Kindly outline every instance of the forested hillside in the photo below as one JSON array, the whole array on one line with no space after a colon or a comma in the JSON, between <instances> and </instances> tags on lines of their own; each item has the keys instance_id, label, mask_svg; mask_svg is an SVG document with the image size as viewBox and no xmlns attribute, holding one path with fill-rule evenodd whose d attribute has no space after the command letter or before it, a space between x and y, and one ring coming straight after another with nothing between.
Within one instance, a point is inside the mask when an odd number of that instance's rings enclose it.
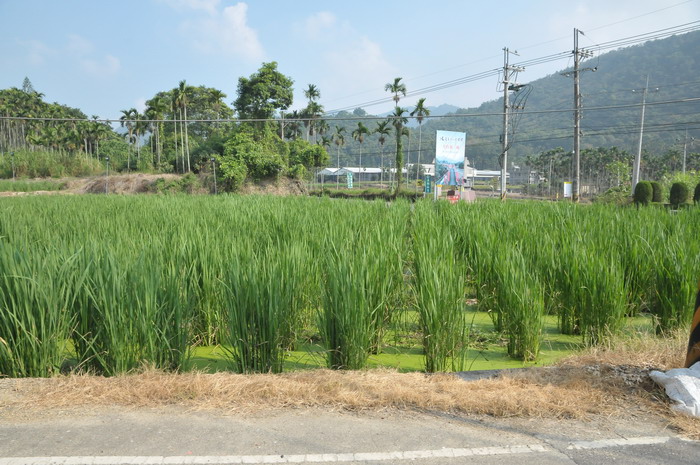
<instances>
[{"instance_id":1,"label":"forested hillside","mask_svg":"<svg viewBox=\"0 0 700 465\"><path fill-rule=\"evenodd\" d=\"M641 115L642 91L649 75L649 89L645 114L644 150L651 157L661 157L669 151L681 151L686 128L690 137L700 138L700 101L683 103L677 101L700 97L700 59L697 52L700 48L700 32L694 32L610 52L590 59L582 63L582 68L596 68L596 72L586 71L581 73L581 88L583 109L582 124L582 148L616 148L629 153L637 153ZM549 110L568 110L573 108L573 77L563 76L569 69L529 82L527 69L519 75L519 84L529 84L519 92L530 92L523 114L517 122L514 142L509 151L509 160L523 163L526 157L560 147L567 151L573 150L573 111L545 113ZM476 108L460 109L454 113L470 115L466 117L428 119L423 122L422 135L423 160L432 159L436 129L467 132L467 156L477 168L497 168L501 147L503 98L487 102ZM417 128L411 128L411 160L415 159L418 142ZM376 142L369 142L364 148L365 155L380 152ZM357 151L357 145L349 140L346 149L349 156ZM357 123L340 123L350 128ZM697 147L688 148L697 153ZM511 92L511 100L517 95Z\"/></svg>"},{"instance_id":2,"label":"forested hillside","mask_svg":"<svg viewBox=\"0 0 700 465\"><path fill-rule=\"evenodd\" d=\"M81 110L56 103L47 103L27 78L21 87L0 91L0 177L24 177L90 174L104 169L108 160L115 171L196 172L218 165L223 187L234 190L245 181L280 176L309 177L321 166L393 167L396 161L397 131L401 132L403 164L433 161L436 129L467 132L467 158L479 169L498 169L501 146L503 100L488 101L477 108L457 109L450 117L430 118L454 109L447 103L408 97L401 78L387 77L386 96L392 96L402 120L367 114L363 108L327 115L322 107L322 90L312 83L305 86L303 109L291 111L295 81L278 70L276 62L270 62L248 77L239 77L236 97L204 85L191 86L182 79L176 87L155 93L141 112L134 108L123 109L119 120L88 119ZM648 179L681 170L683 149L687 149L687 169L700 169L700 156L692 138L700 138L700 100L699 56L700 32L692 32L594 56L582 64L581 88L583 109L582 126L582 174L590 181L607 176L606 185L623 183L638 145L643 91L649 78L645 123L643 172ZM524 110L513 118L509 162L532 166L560 181L570 177L573 124L573 84L569 69L529 82L526 68L517 81L525 86L510 95Z\"/></svg>"}]
</instances>

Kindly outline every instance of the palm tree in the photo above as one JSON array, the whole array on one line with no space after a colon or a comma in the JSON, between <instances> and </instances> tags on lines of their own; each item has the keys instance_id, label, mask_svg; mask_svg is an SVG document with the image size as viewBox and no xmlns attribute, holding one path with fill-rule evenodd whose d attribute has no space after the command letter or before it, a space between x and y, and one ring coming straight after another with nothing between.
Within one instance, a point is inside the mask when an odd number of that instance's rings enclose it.
<instances>
[{"instance_id":1,"label":"palm tree","mask_svg":"<svg viewBox=\"0 0 700 465\"><path fill-rule=\"evenodd\" d=\"M178 165L178 120L176 112L177 108L177 104L176 103L175 98L172 98L170 102L170 107L172 114L172 118L174 122L174 143L175 165L175 170L177 173ZM183 161L183 167L184 165L184 159ZM184 168L183 171L184 174Z\"/></svg>"},{"instance_id":2,"label":"palm tree","mask_svg":"<svg viewBox=\"0 0 700 465\"><path fill-rule=\"evenodd\" d=\"M298 138L301 130L299 119L301 116L298 110L293 110L288 116L287 123L285 124L286 128L286 137L290 139L294 139Z\"/></svg>"},{"instance_id":3,"label":"palm tree","mask_svg":"<svg viewBox=\"0 0 700 465\"><path fill-rule=\"evenodd\" d=\"M364 141L365 137L370 131L362 122L358 122L358 126L351 134L354 140L358 141L360 143L359 164L360 171L358 175L358 185L361 181L362 163L362 145Z\"/></svg>"},{"instance_id":4,"label":"palm tree","mask_svg":"<svg viewBox=\"0 0 700 465\"><path fill-rule=\"evenodd\" d=\"M162 142L161 138L163 133L162 121L167 110L167 104L164 98L157 96L149 101L146 113L149 117L149 119L158 120L155 124L156 153L157 159L156 166L160 167L162 150Z\"/></svg>"},{"instance_id":5,"label":"palm tree","mask_svg":"<svg viewBox=\"0 0 700 465\"><path fill-rule=\"evenodd\" d=\"M385 86L385 91L388 91L394 94L393 99L397 107L400 99L399 94L406 96L407 90L405 84L401 83L401 77L395 78L393 83L387 83Z\"/></svg>"},{"instance_id":6,"label":"palm tree","mask_svg":"<svg viewBox=\"0 0 700 465\"><path fill-rule=\"evenodd\" d=\"M411 116L415 116L418 122L419 126L419 137L418 160L417 162L418 166L418 170L416 170L416 180L417 182L420 165L421 154L422 132L422 122L425 117L430 115L430 110L424 106L426 98L420 98L417 103L414 109L410 114Z\"/></svg>"},{"instance_id":7,"label":"palm tree","mask_svg":"<svg viewBox=\"0 0 700 465\"><path fill-rule=\"evenodd\" d=\"M143 120L144 116L137 111L139 110L134 110L133 116L135 121L134 128L134 137L136 145L137 157L137 171L140 163L140 143L141 139L140 136L146 132L147 128L147 122Z\"/></svg>"},{"instance_id":8,"label":"palm tree","mask_svg":"<svg viewBox=\"0 0 700 465\"><path fill-rule=\"evenodd\" d=\"M310 135L314 134L315 120L323 114L323 106L317 103L317 101L320 97L320 91L317 86L313 84L309 84L307 89L303 91L305 96L308 100L308 104L305 110L302 111L303 116L308 119L304 119L304 124L307 128L306 139L308 142Z\"/></svg>"},{"instance_id":9,"label":"palm tree","mask_svg":"<svg viewBox=\"0 0 700 465\"><path fill-rule=\"evenodd\" d=\"M208 94L208 98L216 114L216 118L219 119L221 118L221 109L224 104L222 100L228 96L225 93L219 90L215 89L209 89Z\"/></svg>"},{"instance_id":10,"label":"palm tree","mask_svg":"<svg viewBox=\"0 0 700 465\"><path fill-rule=\"evenodd\" d=\"M129 146L127 162L127 172L130 172L130 162L131 146L133 142L133 135L135 123L134 115L139 113L135 108L132 108L128 110L121 110L122 114L120 118L120 125L127 128L128 134L128 138Z\"/></svg>"},{"instance_id":11,"label":"palm tree","mask_svg":"<svg viewBox=\"0 0 700 465\"><path fill-rule=\"evenodd\" d=\"M385 120L377 123L377 127L375 128L374 133L379 134L379 141L381 149L380 153L381 167L380 179L380 183L383 183L383 174L384 170L383 155L383 148L386 141L386 137L390 134L389 121Z\"/></svg>"},{"instance_id":12,"label":"palm tree","mask_svg":"<svg viewBox=\"0 0 700 465\"><path fill-rule=\"evenodd\" d=\"M407 124L408 120L403 114L408 110L397 106L394 111L390 116L392 119L392 123L395 129L396 139L396 153L395 164L397 184L395 193L398 193L400 189L403 164L402 141L402 136L405 135L404 128L404 124Z\"/></svg>"},{"instance_id":13,"label":"palm tree","mask_svg":"<svg viewBox=\"0 0 700 465\"><path fill-rule=\"evenodd\" d=\"M189 97L192 87L187 85L185 80L181 80L175 91L175 96L176 104L180 109L184 118L184 148L183 157L186 156L187 168L188 173L191 170L188 137L187 120L187 106Z\"/></svg>"},{"instance_id":14,"label":"palm tree","mask_svg":"<svg viewBox=\"0 0 700 465\"><path fill-rule=\"evenodd\" d=\"M306 90L304 90L304 94L305 96L310 102L318 100L320 97L320 91L317 86L313 84L309 84Z\"/></svg>"},{"instance_id":15,"label":"palm tree","mask_svg":"<svg viewBox=\"0 0 700 465\"><path fill-rule=\"evenodd\" d=\"M337 169L340 170L340 147L345 144L345 138L343 134L345 132L345 128L340 126L335 125L335 131L336 131L333 135L333 140L337 147ZM336 171L337 190L339 187L339 177Z\"/></svg>"},{"instance_id":16,"label":"palm tree","mask_svg":"<svg viewBox=\"0 0 700 465\"><path fill-rule=\"evenodd\" d=\"M322 136L320 141L317 142L317 144L322 146L323 147L327 150L329 148L332 141L332 139L326 136Z\"/></svg>"}]
</instances>

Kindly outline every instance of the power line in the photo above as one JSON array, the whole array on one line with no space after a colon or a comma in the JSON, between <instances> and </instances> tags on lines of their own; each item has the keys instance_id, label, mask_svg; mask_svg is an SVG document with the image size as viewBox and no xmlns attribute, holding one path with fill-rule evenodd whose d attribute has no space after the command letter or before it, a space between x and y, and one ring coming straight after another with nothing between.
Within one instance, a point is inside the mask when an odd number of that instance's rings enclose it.
<instances>
[{"instance_id":1,"label":"power line","mask_svg":"<svg viewBox=\"0 0 700 465\"><path fill-rule=\"evenodd\" d=\"M585 49L586 52L599 51L631 45L679 34L700 30L700 21L693 22L636 35L602 43ZM406 97L424 94L468 83L498 75L500 70L496 68L487 71L414 90L407 93ZM572 52L566 51L515 63L516 66L527 67L548 63L568 58ZM344 111L387 103L391 101L392 97L386 97L327 111L326 114Z\"/></svg>"},{"instance_id":2,"label":"power line","mask_svg":"<svg viewBox=\"0 0 700 465\"><path fill-rule=\"evenodd\" d=\"M137 122L192 123L234 123L257 122L272 122L279 123L282 119L270 118L248 119L143 119L136 120L104 119L38 117L0 116L0 120L37 121L71 122L106 123ZM495 112L491 113L455 113L444 115L437 115L423 116L424 119L439 119L485 117L502 117L504 112ZM325 121L375 121L396 119L390 115L384 116L365 116L330 117ZM627 104L587 107L586 112L637 108L642 107L641 102ZM700 97L691 97L678 99L652 102L647 102L645 106L655 106L684 103L700 102ZM523 115L553 114L568 113L574 110L570 108L565 109L557 109L522 111ZM303 122L315 120L311 118L299 118L291 119L285 118L284 122L295 121ZM403 116L409 119L416 119L418 116Z\"/></svg>"}]
</instances>

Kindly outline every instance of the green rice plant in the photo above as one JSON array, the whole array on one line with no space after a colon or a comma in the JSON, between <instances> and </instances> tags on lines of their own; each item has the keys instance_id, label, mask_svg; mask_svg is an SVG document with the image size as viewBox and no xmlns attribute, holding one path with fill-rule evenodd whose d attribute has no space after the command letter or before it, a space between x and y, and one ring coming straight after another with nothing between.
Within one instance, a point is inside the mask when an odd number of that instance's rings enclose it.
<instances>
[{"instance_id":1,"label":"green rice plant","mask_svg":"<svg viewBox=\"0 0 700 465\"><path fill-rule=\"evenodd\" d=\"M541 344L545 313L544 290L539 280L529 267L528 262L518 248L503 249L495 266L498 283L498 292L496 302L498 310L502 317L504 330L508 339L507 349L510 356L528 361L537 359Z\"/></svg>"},{"instance_id":2,"label":"green rice plant","mask_svg":"<svg viewBox=\"0 0 700 465\"><path fill-rule=\"evenodd\" d=\"M379 310L378 306L372 307L365 284L370 284L370 279L382 279L377 275L370 277L370 271L381 271L370 265L376 263L373 259L372 252L365 248L358 250L339 244L332 244L326 252L324 267L325 274L323 296L323 308L319 315L319 326L324 343L328 351L328 366L332 369L360 369L365 367L372 346L373 336L373 323Z\"/></svg>"},{"instance_id":3,"label":"green rice plant","mask_svg":"<svg viewBox=\"0 0 700 465\"><path fill-rule=\"evenodd\" d=\"M653 251L654 261L654 266L652 270L654 279L654 291L650 305L650 309L656 320L658 333L665 333L681 327L689 322L693 314L693 301L697 276L697 265L698 251L697 247L689 248L690 243L679 237L667 233L661 240L657 248ZM695 234L694 230L691 234Z\"/></svg>"},{"instance_id":4,"label":"green rice plant","mask_svg":"<svg viewBox=\"0 0 700 465\"><path fill-rule=\"evenodd\" d=\"M270 372L277 373L282 372L285 352L285 338L289 338L289 332L293 330L290 320L295 321L295 289L300 279L302 252L298 247L280 248L269 245L261 249L253 249L248 241L243 240L236 244L238 252L232 256L223 284L226 290L226 318L227 324L220 339L226 346L233 369L240 373L261 373Z\"/></svg>"},{"instance_id":5,"label":"green rice plant","mask_svg":"<svg viewBox=\"0 0 700 465\"><path fill-rule=\"evenodd\" d=\"M147 363L159 369L180 370L187 360L193 320L191 294L189 283L191 270L184 260L169 259L160 254L165 248L157 247L155 253L140 253L131 260L108 253L91 252L93 258L83 262L90 271L89 276L74 309L77 323L72 339L80 365L106 375L124 374Z\"/></svg>"},{"instance_id":6,"label":"green rice plant","mask_svg":"<svg viewBox=\"0 0 700 465\"><path fill-rule=\"evenodd\" d=\"M619 259L616 255L611 253L593 252L582 262L578 299L581 303L580 308L580 317L581 333L587 345L597 345L608 340L610 336L616 335L623 325L626 309L626 292L622 269L619 264Z\"/></svg>"},{"instance_id":7,"label":"green rice plant","mask_svg":"<svg viewBox=\"0 0 700 465\"><path fill-rule=\"evenodd\" d=\"M0 376L19 377L46 377L59 373L67 348L67 338L75 321L69 311L72 295L68 282L79 285L84 276L76 277L71 275L74 257L65 258L59 251L52 249L42 252L38 246L32 247L28 242L19 247L3 244L0 248Z\"/></svg>"},{"instance_id":8,"label":"green rice plant","mask_svg":"<svg viewBox=\"0 0 700 465\"><path fill-rule=\"evenodd\" d=\"M370 306L377 307L377 311L373 313L372 326L372 337L371 352L375 354L380 353L385 332L398 310L397 306L406 296L402 298L401 294L406 294L405 280L409 276L404 272L406 267L405 263L409 258L405 256L406 244L411 226L408 222L410 207L406 201L398 200L389 208L381 202L375 203L372 207L372 216L375 220L373 227L368 231L370 244L378 251L370 265L370 278L367 289Z\"/></svg>"},{"instance_id":9,"label":"green rice plant","mask_svg":"<svg viewBox=\"0 0 700 465\"><path fill-rule=\"evenodd\" d=\"M415 274L414 289L419 316L425 360L425 368L427 372L451 371L464 369L468 330L465 315L466 282L468 269L466 262L458 255L451 229L441 227L443 223L438 215L431 209L431 205L423 203L416 205L413 231L414 265Z\"/></svg>"}]
</instances>

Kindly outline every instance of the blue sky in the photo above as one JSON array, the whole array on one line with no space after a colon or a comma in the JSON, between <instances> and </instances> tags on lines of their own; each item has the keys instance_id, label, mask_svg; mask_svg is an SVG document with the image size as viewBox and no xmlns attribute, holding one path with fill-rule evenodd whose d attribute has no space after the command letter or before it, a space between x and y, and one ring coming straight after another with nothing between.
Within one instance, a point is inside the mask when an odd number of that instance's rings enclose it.
<instances>
[{"instance_id":1,"label":"blue sky","mask_svg":"<svg viewBox=\"0 0 700 465\"><path fill-rule=\"evenodd\" d=\"M139 108L158 91L171 89L184 79L191 85L204 85L225 91L229 105L235 98L238 77L253 74L264 61L278 61L280 70L295 81L295 109L304 106L303 89L312 82L321 89L321 103L328 110L345 108L388 96L383 85L401 76L410 91L500 67L503 47L518 50L522 61L573 49L573 28L583 29L582 47L700 20L700 0L556 0L499 2L444 0L430 1L396 0L309 1L303 0L133 0L109 1L87 0L0 0L0 88L20 87L26 75L46 99L82 109L88 115L118 119L121 109ZM491 78L423 95L431 106L447 103L467 108L498 97L496 78ZM531 81L572 64L565 60L533 67L520 74L520 82ZM371 114L389 110L391 103L365 107ZM411 106L421 95L402 100L402 105Z\"/></svg>"}]
</instances>

